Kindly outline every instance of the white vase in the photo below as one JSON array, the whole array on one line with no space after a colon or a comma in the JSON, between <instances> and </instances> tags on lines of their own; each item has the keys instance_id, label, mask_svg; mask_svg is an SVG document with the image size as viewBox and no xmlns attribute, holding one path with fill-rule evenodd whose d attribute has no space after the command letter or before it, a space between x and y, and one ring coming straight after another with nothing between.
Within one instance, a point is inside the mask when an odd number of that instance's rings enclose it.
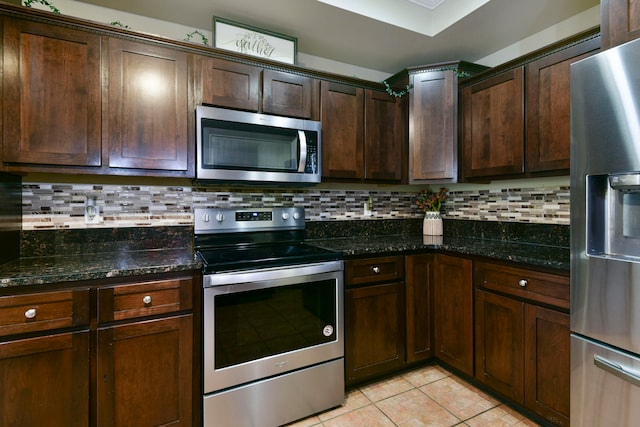
<instances>
[{"instance_id":1,"label":"white vase","mask_svg":"<svg viewBox=\"0 0 640 427\"><path fill-rule=\"evenodd\" d=\"M423 222L423 235L431 235L438 236L443 235L443 225L441 216L439 212L426 212Z\"/></svg>"}]
</instances>

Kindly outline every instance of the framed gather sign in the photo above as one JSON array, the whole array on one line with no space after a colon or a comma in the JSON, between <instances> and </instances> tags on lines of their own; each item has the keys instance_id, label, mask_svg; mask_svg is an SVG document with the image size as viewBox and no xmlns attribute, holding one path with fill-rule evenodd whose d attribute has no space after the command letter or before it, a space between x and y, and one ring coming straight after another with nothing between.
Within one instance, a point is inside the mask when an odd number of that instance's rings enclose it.
<instances>
[{"instance_id":1,"label":"framed gather sign","mask_svg":"<svg viewBox=\"0 0 640 427\"><path fill-rule=\"evenodd\" d=\"M283 35L278 33L262 29L213 16L213 31L214 47L250 55L291 64L296 64L297 60L297 38Z\"/></svg>"}]
</instances>

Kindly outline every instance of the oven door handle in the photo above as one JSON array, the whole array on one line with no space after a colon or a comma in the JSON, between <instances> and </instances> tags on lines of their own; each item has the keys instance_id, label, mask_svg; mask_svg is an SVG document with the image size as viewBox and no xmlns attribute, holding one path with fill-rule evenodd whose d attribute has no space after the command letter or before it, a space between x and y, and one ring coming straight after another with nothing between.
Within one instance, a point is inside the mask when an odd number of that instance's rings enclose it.
<instances>
[{"instance_id":1,"label":"oven door handle","mask_svg":"<svg viewBox=\"0 0 640 427\"><path fill-rule=\"evenodd\" d=\"M306 163L307 155L307 144L306 135L303 130L298 130L298 134L300 154L300 159L299 163L298 172L303 173L305 172Z\"/></svg>"},{"instance_id":2,"label":"oven door handle","mask_svg":"<svg viewBox=\"0 0 640 427\"><path fill-rule=\"evenodd\" d=\"M227 272L225 273L208 274L203 276L203 285L205 288L229 285L238 285L246 283L265 282L308 276L326 273L343 272L343 261L339 261L329 261L313 264L297 265L293 267L278 267L266 269Z\"/></svg>"},{"instance_id":3,"label":"oven door handle","mask_svg":"<svg viewBox=\"0 0 640 427\"><path fill-rule=\"evenodd\" d=\"M594 355L594 365L615 376L637 387L640 387L640 376L637 372L618 363L608 360L597 355Z\"/></svg>"}]
</instances>

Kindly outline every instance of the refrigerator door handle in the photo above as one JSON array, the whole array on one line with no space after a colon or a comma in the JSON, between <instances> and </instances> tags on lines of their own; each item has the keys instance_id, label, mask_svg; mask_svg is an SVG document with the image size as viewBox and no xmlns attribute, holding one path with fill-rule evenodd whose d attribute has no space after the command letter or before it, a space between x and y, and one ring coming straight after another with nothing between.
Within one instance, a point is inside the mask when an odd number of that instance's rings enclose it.
<instances>
[{"instance_id":1,"label":"refrigerator door handle","mask_svg":"<svg viewBox=\"0 0 640 427\"><path fill-rule=\"evenodd\" d=\"M631 369L625 367L617 363L603 358L597 355L594 355L594 365L613 375L614 375L631 384L637 386L635 387L640 387L640 374Z\"/></svg>"}]
</instances>

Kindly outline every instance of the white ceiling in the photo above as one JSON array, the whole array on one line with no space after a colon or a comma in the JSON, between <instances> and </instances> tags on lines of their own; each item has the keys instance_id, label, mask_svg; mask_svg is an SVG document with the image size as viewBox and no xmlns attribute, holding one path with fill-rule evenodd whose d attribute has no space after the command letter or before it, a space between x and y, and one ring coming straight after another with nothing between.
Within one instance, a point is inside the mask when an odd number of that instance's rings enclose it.
<instances>
[{"instance_id":1,"label":"white ceiling","mask_svg":"<svg viewBox=\"0 0 640 427\"><path fill-rule=\"evenodd\" d=\"M298 52L385 72L394 73L408 66L427 64L460 59L470 61L476 61L599 4L600 0L448 0L431 11L409 0L91 0L79 0L84 2L201 29L211 29L213 15L298 38ZM351 12L344 8L357 9L359 13Z\"/></svg>"}]
</instances>

